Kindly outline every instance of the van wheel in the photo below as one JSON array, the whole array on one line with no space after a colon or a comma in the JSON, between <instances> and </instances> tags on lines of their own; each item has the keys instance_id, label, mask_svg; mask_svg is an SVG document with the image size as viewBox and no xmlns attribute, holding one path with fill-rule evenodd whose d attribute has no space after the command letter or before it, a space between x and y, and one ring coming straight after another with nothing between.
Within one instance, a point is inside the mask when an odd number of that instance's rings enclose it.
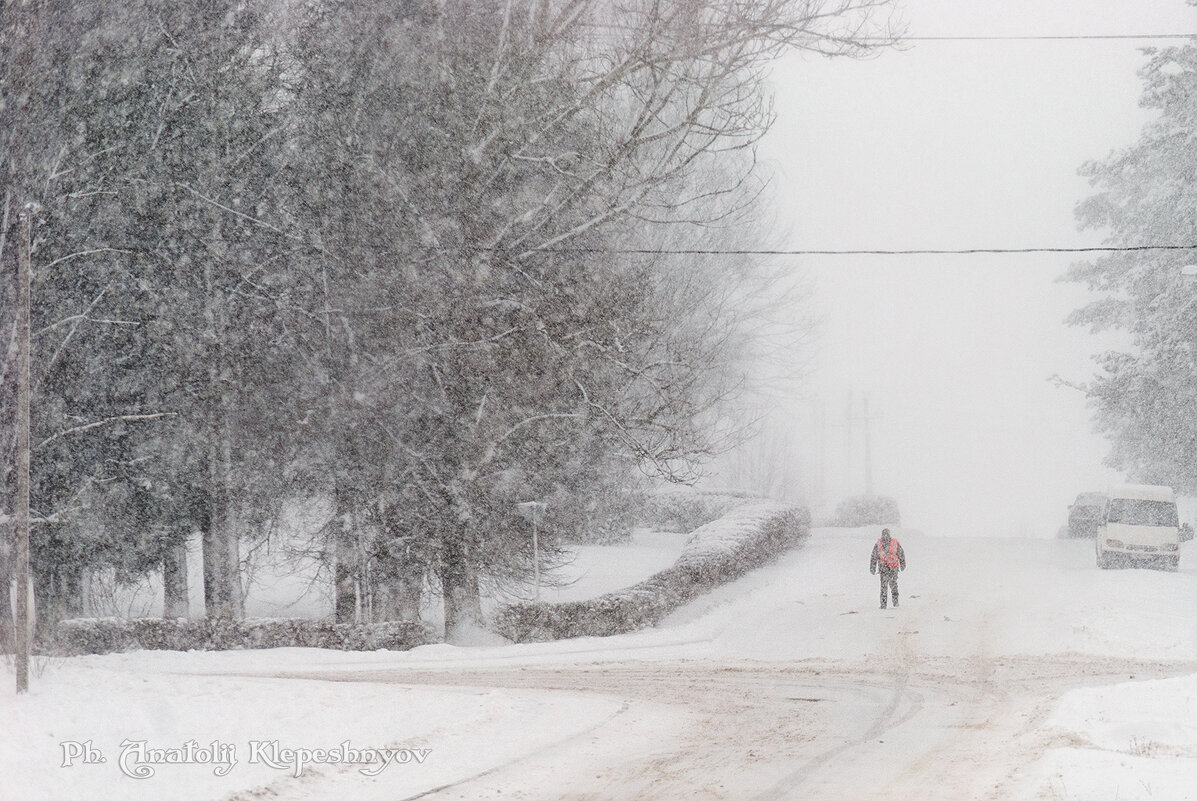
<instances>
[{"instance_id":1,"label":"van wheel","mask_svg":"<svg viewBox=\"0 0 1197 801\"><path fill-rule=\"evenodd\" d=\"M1111 568L1112 564L1110 557L1099 550L1096 555L1096 564L1099 569L1106 570Z\"/></svg>"},{"instance_id":2,"label":"van wheel","mask_svg":"<svg viewBox=\"0 0 1197 801\"><path fill-rule=\"evenodd\" d=\"M1166 557L1164 564L1164 570L1171 572L1176 572L1178 569L1179 561L1179 557Z\"/></svg>"}]
</instances>

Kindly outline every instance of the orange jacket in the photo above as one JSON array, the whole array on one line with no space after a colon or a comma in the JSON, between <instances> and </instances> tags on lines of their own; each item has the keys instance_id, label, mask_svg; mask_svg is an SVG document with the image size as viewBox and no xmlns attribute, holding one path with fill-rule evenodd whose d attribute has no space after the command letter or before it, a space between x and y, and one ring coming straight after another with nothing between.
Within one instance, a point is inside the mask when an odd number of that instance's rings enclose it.
<instances>
[{"instance_id":1,"label":"orange jacket","mask_svg":"<svg viewBox=\"0 0 1197 801\"><path fill-rule=\"evenodd\" d=\"M884 570L905 569L905 558L904 551L896 538L891 537L889 548L884 547L880 539L875 543L870 560L870 572L876 572L878 567Z\"/></svg>"}]
</instances>

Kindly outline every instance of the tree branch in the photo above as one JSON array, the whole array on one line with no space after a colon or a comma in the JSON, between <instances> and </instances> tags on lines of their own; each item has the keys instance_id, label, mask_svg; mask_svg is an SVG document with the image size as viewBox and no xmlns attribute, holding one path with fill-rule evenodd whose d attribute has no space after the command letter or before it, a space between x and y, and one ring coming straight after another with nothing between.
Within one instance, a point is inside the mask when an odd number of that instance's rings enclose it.
<instances>
[{"instance_id":1,"label":"tree branch","mask_svg":"<svg viewBox=\"0 0 1197 801\"><path fill-rule=\"evenodd\" d=\"M119 422L140 422L177 416L176 412L164 413L124 415L111 417L63 430L48 437L36 445L34 450L38 450L56 440L70 435L83 432Z\"/></svg>"}]
</instances>

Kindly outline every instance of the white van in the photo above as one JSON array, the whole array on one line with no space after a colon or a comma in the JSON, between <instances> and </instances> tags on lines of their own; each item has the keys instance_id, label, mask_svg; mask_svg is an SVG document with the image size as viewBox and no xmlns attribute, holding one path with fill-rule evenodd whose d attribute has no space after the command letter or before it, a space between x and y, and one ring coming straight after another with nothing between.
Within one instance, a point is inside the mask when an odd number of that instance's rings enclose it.
<instances>
[{"instance_id":1,"label":"white van","mask_svg":"<svg viewBox=\"0 0 1197 801\"><path fill-rule=\"evenodd\" d=\"M1107 493L1096 538L1096 560L1098 568L1105 569L1127 563L1157 563L1170 570L1178 569L1180 529L1174 493L1170 487L1145 485L1129 485L1112 489Z\"/></svg>"}]
</instances>

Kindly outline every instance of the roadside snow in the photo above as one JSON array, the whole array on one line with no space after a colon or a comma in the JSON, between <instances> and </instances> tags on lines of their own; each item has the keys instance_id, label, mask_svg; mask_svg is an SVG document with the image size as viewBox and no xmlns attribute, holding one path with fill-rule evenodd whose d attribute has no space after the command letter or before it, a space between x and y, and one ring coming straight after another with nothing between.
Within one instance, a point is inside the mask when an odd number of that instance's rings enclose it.
<instances>
[{"instance_id":1,"label":"roadside snow","mask_svg":"<svg viewBox=\"0 0 1197 801\"><path fill-rule=\"evenodd\" d=\"M1197 675L1182 678L1128 683L1070 691L1063 697L1047 723L1067 746L1052 749L1037 766L1038 781L1062 798L1092 801L1145 801L1149 799L1197 799Z\"/></svg>"},{"instance_id":2,"label":"roadside snow","mask_svg":"<svg viewBox=\"0 0 1197 801\"><path fill-rule=\"evenodd\" d=\"M305 649L211 653L144 652L49 661L27 697L13 696L10 671L0 694L0 767L6 800L226 799L250 791L281 798L403 798L504 765L502 772L468 787L494 789L487 797L553 798L553 771L572 776L570 788L606 799L595 763L635 757L643 761L701 726L678 711L678 701L694 694L685 683L661 686L672 694L672 705L639 700L629 708L616 679L595 695L584 680L569 689L436 687L381 683L364 671L421 671L450 676L469 670L497 671L514 684L523 671L563 668L596 675L605 666L642 665L656 681L655 666L708 666L717 679L723 670L809 671L790 681L817 681L824 668L843 677L842 689L800 707L815 720L846 720L864 738L877 705L911 710L898 738L861 739L863 760L885 759L893 747L918 764L933 764L945 754L919 754L924 743L944 748L985 734L962 716L976 703L994 704L995 722L1026 720L1039 750L1018 764L1018 782L1001 797L1069 801L1197 798L1197 677L1123 683L1094 688L1064 672L1039 688L1046 700L1069 689L1053 707L1020 710L1020 696L986 695L992 673L1026 664L1132 665L1138 660L1166 660L1172 675L1190 661L1197 674L1197 542L1183 545L1181 571L1098 571L1088 542L1051 539L943 538L898 529L910 567L901 577L901 609L877 610L877 579L866 570L875 530L821 529L802 548L680 609L655 628L616 637L509 646L466 648L440 644L402 652L345 653ZM297 781L285 769L248 763L250 741L274 741L291 748L379 747L432 748L424 762L393 765L372 779L343 766L313 766ZM223 778L204 765L164 765L152 779L123 776L115 760L125 738L163 749L217 741L237 746L240 763ZM918 693L896 695L878 656L897 652L908 669L972 671L956 675L960 704L918 712ZM601 592L618 582L623 558L640 559L648 547L672 562L671 542L644 540L578 557L578 581L568 592ZM861 766L847 747L828 741L816 785L848 793ZM965 753L970 777L1011 769L1019 754L995 735L985 748ZM63 766L63 743L89 741L109 762ZM272 674L309 671L340 675L346 682L267 678ZM972 797L968 785L946 782L923 798ZM774 690L790 708L817 690ZM728 750L711 758L748 759L730 730ZM640 564L628 572L630 584L652 567ZM737 799L734 784L709 796ZM746 693L770 693L771 680Z\"/></svg>"},{"instance_id":3,"label":"roadside snow","mask_svg":"<svg viewBox=\"0 0 1197 801\"><path fill-rule=\"evenodd\" d=\"M586 545L575 547L574 559L549 577L556 586L542 587L540 600L548 602L565 602L591 599L630 586L672 565L681 553L689 534L684 533L664 532L641 528L634 531L628 543L608 546Z\"/></svg>"},{"instance_id":4,"label":"roadside snow","mask_svg":"<svg viewBox=\"0 0 1197 801\"><path fill-rule=\"evenodd\" d=\"M1073 690L1064 697L1049 721L1050 725L1074 732L1100 749L1147 756L1190 750L1197 741L1197 677L1178 678Z\"/></svg>"},{"instance_id":5,"label":"roadside snow","mask_svg":"<svg viewBox=\"0 0 1197 801\"><path fill-rule=\"evenodd\" d=\"M176 654L177 659L154 659L146 652L110 657L85 657L49 663L27 696L0 695L0 776L4 776L3 798L18 801L174 799L178 801L221 799L246 790L276 798L341 798L339 787L348 787L356 800L402 798L528 755L563 738L582 733L621 710L618 700L598 696L449 688L425 689L382 684L185 675L169 669L194 667L196 654ZM182 750L190 740L209 755L202 764L144 764L140 760L139 742L147 749ZM339 754L390 747L395 755L383 768L377 759L357 764L328 763ZM266 672L276 667L272 651L242 652L239 667ZM302 749L330 751L304 763ZM519 732L518 736L493 737L495 731ZM153 775L133 777L147 768Z\"/></svg>"},{"instance_id":6,"label":"roadside snow","mask_svg":"<svg viewBox=\"0 0 1197 801\"><path fill-rule=\"evenodd\" d=\"M20 801L71 799L224 799L241 792L266 792L273 798L341 797L335 787L352 783L355 800L401 798L535 754L548 745L584 732L623 711L618 701L603 696L556 693L407 688L391 684L337 683L244 676L290 670L371 668L411 656L386 651L357 653L294 648L258 651L200 652L141 652L66 659L35 657L31 693L15 697L10 663L0 674L8 677L0 694L0 776L8 777L0 797ZM642 529L622 546L582 546L559 578L561 586L543 589L545 600L585 599L627 586L675 563L689 535ZM394 762L373 778L357 774L363 766L307 764L298 783L291 767L265 764L276 741L281 749L396 748L413 754L406 763ZM154 765L154 775L139 779L125 775L118 760L130 740L126 770L135 770L138 741L150 749L183 749L193 740L198 753L220 760L232 753L238 761L226 770L215 764ZM647 733L672 726L672 712L662 709L637 724L639 730L621 749L644 748ZM419 649L423 661L468 654L473 650L440 645ZM518 732L518 736L494 737L495 731ZM419 764L415 758L426 748L431 750ZM105 762L86 763L86 754Z\"/></svg>"}]
</instances>

